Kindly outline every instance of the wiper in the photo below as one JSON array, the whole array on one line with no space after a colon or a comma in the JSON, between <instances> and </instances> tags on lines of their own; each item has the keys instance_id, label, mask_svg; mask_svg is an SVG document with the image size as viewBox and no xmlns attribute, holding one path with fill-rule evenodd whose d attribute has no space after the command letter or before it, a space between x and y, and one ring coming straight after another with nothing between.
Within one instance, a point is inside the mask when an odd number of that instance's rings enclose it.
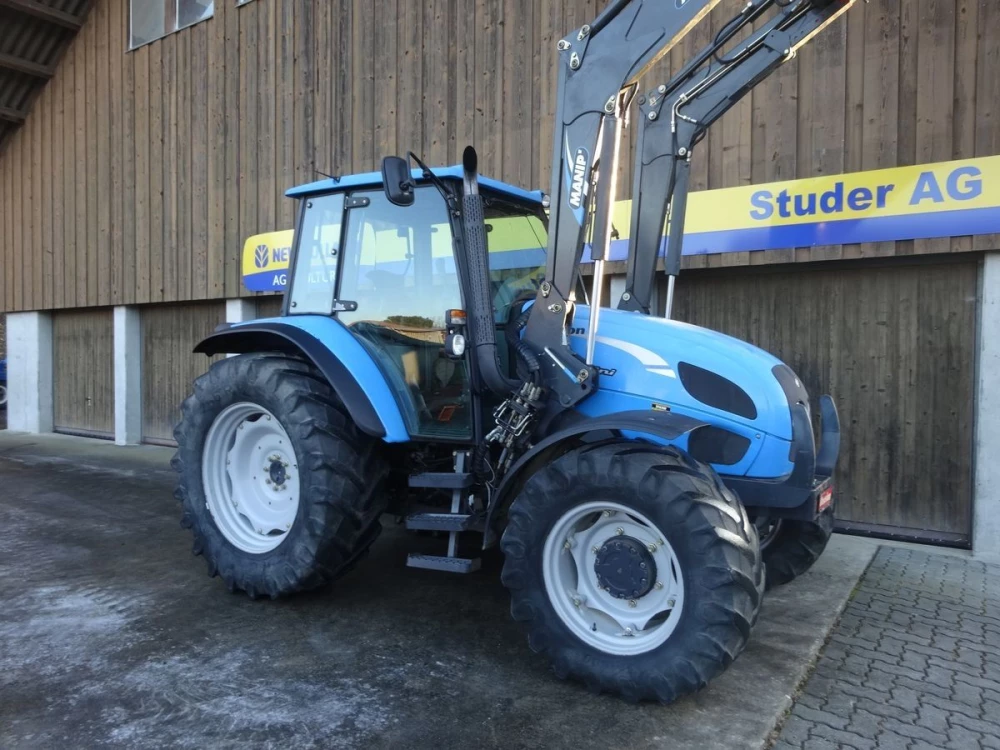
<instances>
[{"instance_id":1,"label":"wiper","mask_svg":"<svg viewBox=\"0 0 1000 750\"><path fill-rule=\"evenodd\" d=\"M408 157L414 161L422 169L422 176L432 182L446 201L450 208L454 208L455 195L445 184L441 179L437 177L427 165L413 152L409 150Z\"/></svg>"}]
</instances>

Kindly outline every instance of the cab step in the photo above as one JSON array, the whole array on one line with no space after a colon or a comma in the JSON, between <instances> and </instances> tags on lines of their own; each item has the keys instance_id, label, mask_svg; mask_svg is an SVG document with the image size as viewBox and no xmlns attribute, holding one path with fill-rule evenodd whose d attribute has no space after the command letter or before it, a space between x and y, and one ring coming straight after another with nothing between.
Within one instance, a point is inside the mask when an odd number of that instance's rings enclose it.
<instances>
[{"instance_id":1,"label":"cab step","mask_svg":"<svg viewBox=\"0 0 1000 750\"><path fill-rule=\"evenodd\" d=\"M427 512L408 515L405 522L407 530L445 531L452 532L458 532L470 530L474 525L472 516L468 514Z\"/></svg>"},{"instance_id":2,"label":"cab step","mask_svg":"<svg viewBox=\"0 0 1000 750\"><path fill-rule=\"evenodd\" d=\"M475 479L473 474L458 470L453 472L428 472L411 475L408 482L410 487L419 488L452 489L466 489L474 485Z\"/></svg>"},{"instance_id":3,"label":"cab step","mask_svg":"<svg viewBox=\"0 0 1000 750\"><path fill-rule=\"evenodd\" d=\"M414 553L409 553L407 561L407 567L466 574L474 572L480 569L481 563L481 558L463 558L447 556L437 556Z\"/></svg>"}]
</instances>

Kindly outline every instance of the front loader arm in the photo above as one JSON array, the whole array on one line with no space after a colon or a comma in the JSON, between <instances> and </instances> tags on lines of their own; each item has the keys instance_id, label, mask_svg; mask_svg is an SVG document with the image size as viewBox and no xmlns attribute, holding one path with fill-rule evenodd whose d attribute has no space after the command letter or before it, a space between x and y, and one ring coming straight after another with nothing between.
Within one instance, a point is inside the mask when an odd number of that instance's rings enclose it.
<instances>
[{"instance_id":1,"label":"front loader arm","mask_svg":"<svg viewBox=\"0 0 1000 750\"><path fill-rule=\"evenodd\" d=\"M750 91L784 63L793 58L797 50L854 4L855 0L794 0L786 5L774 0L751 0L740 14L722 29L718 36L672 79L640 98L641 128L635 159L632 213L625 289L617 307L649 314L657 260L669 207L670 219L665 258L669 282L666 315L671 315L674 280L679 273L688 190L691 151L710 127ZM776 4L780 12L724 56L720 53L738 32L757 20Z\"/></svg>"},{"instance_id":2,"label":"front loader arm","mask_svg":"<svg viewBox=\"0 0 1000 750\"><path fill-rule=\"evenodd\" d=\"M622 92L635 89L635 81L703 19L720 0L614 0L591 24L585 25L559 41L559 67L553 152L551 201L546 271L526 328L524 341L540 355L544 383L554 392L555 409L567 408L588 395L596 385L597 370L574 355L567 344L566 327L572 318L573 293L585 239L585 226L595 165L599 162L598 144L602 131L605 157L612 151L610 142L617 135L631 96ZM605 202L610 211L612 179L599 180L598 223L600 229Z\"/></svg>"}]
</instances>

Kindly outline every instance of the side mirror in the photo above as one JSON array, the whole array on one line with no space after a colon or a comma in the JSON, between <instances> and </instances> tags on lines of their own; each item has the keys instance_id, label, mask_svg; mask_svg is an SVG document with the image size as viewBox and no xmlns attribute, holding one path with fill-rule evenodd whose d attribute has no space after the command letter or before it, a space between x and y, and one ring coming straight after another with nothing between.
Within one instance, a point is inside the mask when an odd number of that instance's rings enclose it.
<instances>
[{"instance_id":1,"label":"side mirror","mask_svg":"<svg viewBox=\"0 0 1000 750\"><path fill-rule=\"evenodd\" d=\"M415 198L413 189L414 187L409 166L406 160L397 156L388 156L383 159L381 171L386 195L390 202L399 206L409 206L413 204Z\"/></svg>"}]
</instances>

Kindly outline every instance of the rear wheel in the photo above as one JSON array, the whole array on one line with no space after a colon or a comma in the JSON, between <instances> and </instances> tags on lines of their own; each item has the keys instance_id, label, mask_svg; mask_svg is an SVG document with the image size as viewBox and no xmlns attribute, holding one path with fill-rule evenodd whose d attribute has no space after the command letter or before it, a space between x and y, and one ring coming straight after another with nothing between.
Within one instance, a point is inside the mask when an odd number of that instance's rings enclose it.
<instances>
[{"instance_id":1,"label":"rear wheel","mask_svg":"<svg viewBox=\"0 0 1000 750\"><path fill-rule=\"evenodd\" d=\"M0 384L0 408L6 408L7 400L7 390L6 385Z\"/></svg>"},{"instance_id":2,"label":"rear wheel","mask_svg":"<svg viewBox=\"0 0 1000 750\"><path fill-rule=\"evenodd\" d=\"M378 518L384 506L382 487L386 469L375 441L355 428L327 382L303 361L269 355L245 355L216 362L207 374L195 381L194 392L182 405L182 420L174 431L179 447L173 463L180 476L176 495L183 505L182 526L193 530L195 554L205 555L210 575L220 575L230 589L274 597L319 586L343 573L364 553L380 531Z\"/></svg>"},{"instance_id":3,"label":"rear wheel","mask_svg":"<svg viewBox=\"0 0 1000 750\"><path fill-rule=\"evenodd\" d=\"M767 570L767 589L786 584L804 573L817 561L827 545L833 530L834 518L832 508L828 508L813 522L780 519L758 518L754 522L759 534L761 551Z\"/></svg>"},{"instance_id":4,"label":"rear wheel","mask_svg":"<svg viewBox=\"0 0 1000 750\"><path fill-rule=\"evenodd\" d=\"M710 469L677 450L633 442L614 441L580 447L534 474L513 503L501 545L506 558L502 578L512 596L511 614L527 626L530 648L549 657L558 677L580 679L593 690L618 693L630 700L656 699L666 703L702 687L728 667L745 646L760 607L764 580L756 533L738 499L718 482Z\"/></svg>"}]
</instances>

